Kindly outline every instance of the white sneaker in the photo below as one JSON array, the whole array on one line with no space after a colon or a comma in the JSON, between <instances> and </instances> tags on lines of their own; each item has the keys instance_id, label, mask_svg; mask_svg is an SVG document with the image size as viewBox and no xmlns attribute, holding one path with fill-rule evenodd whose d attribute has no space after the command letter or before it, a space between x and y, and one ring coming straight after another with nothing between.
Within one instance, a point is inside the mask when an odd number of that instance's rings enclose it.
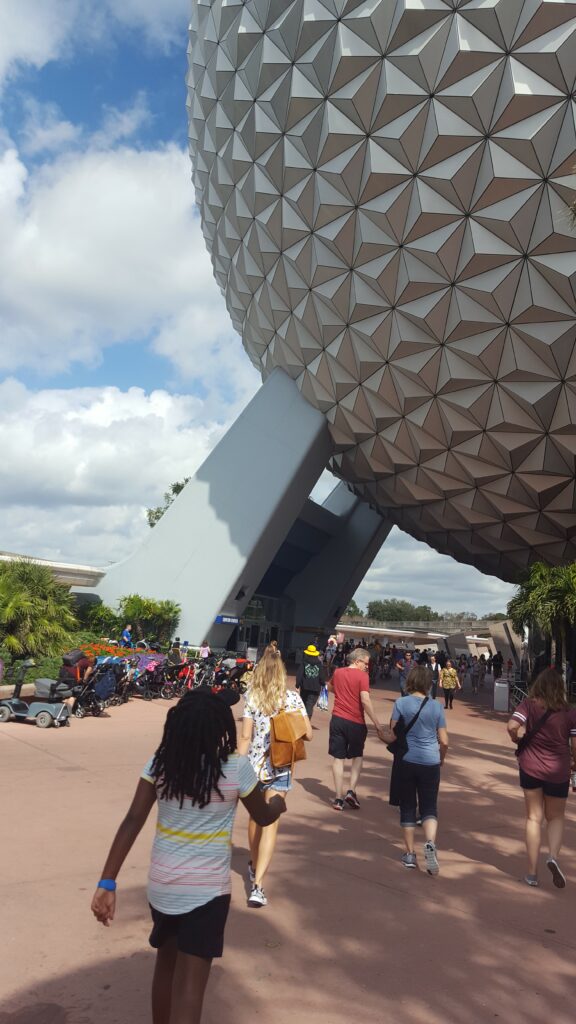
<instances>
[{"instance_id":1,"label":"white sneaker","mask_svg":"<svg viewBox=\"0 0 576 1024\"><path fill-rule=\"evenodd\" d=\"M255 880L255 872L251 860L248 865L248 872L249 880L252 886L254 886Z\"/></svg>"},{"instance_id":2,"label":"white sneaker","mask_svg":"<svg viewBox=\"0 0 576 1024\"><path fill-rule=\"evenodd\" d=\"M564 888L566 885L566 878L564 874L561 870L555 858L549 857L546 863L552 875L553 883L557 888Z\"/></svg>"},{"instance_id":3,"label":"white sneaker","mask_svg":"<svg viewBox=\"0 0 576 1024\"><path fill-rule=\"evenodd\" d=\"M266 906L268 901L262 888L254 885L247 903L249 907L258 908Z\"/></svg>"},{"instance_id":4,"label":"white sneaker","mask_svg":"<svg viewBox=\"0 0 576 1024\"><path fill-rule=\"evenodd\" d=\"M436 853L436 847L434 843L428 840L424 845L424 853L427 872L433 876L439 875L439 865Z\"/></svg>"}]
</instances>

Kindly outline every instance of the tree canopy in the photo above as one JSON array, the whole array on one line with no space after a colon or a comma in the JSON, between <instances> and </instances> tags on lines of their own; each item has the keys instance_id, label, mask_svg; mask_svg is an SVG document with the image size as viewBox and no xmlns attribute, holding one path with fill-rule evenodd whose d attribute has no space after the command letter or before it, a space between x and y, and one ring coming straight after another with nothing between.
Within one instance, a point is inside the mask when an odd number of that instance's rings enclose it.
<instances>
[{"instance_id":1,"label":"tree canopy","mask_svg":"<svg viewBox=\"0 0 576 1024\"><path fill-rule=\"evenodd\" d=\"M191 477L185 477L183 481L177 481L171 484L169 490L164 493L164 500L162 504L156 507L146 509L147 520L150 527L153 528L158 522L176 498L181 492L189 481Z\"/></svg>"},{"instance_id":2,"label":"tree canopy","mask_svg":"<svg viewBox=\"0 0 576 1024\"><path fill-rule=\"evenodd\" d=\"M519 586L514 596L508 604L507 610L516 631L522 633L524 629L537 626L546 637L563 637L567 623L573 624L576 620L576 563L571 563L565 566L548 566L540 562L532 563L526 577Z\"/></svg>"},{"instance_id":3,"label":"tree canopy","mask_svg":"<svg viewBox=\"0 0 576 1024\"><path fill-rule=\"evenodd\" d=\"M50 567L36 563L28 559L17 559L0 564L0 645L14 658L59 654L70 644L70 634L78 625L73 608L73 599L65 585L56 581Z\"/></svg>"},{"instance_id":4,"label":"tree canopy","mask_svg":"<svg viewBox=\"0 0 576 1024\"><path fill-rule=\"evenodd\" d=\"M179 604L170 600L156 600L138 595L128 595L120 599L118 603L118 614L121 624L133 624L135 637L157 640L162 643L167 643L174 635L178 627L181 612L181 608Z\"/></svg>"},{"instance_id":5,"label":"tree canopy","mask_svg":"<svg viewBox=\"0 0 576 1024\"><path fill-rule=\"evenodd\" d=\"M363 612L354 599L352 599L349 603L344 614L350 617L358 618L363 617Z\"/></svg>"},{"instance_id":6,"label":"tree canopy","mask_svg":"<svg viewBox=\"0 0 576 1024\"><path fill-rule=\"evenodd\" d=\"M386 622L405 621L423 621L430 622L439 620L441 616L426 605L415 605L410 602L399 599L388 599L386 600L375 600L368 603L367 614L368 618Z\"/></svg>"}]
</instances>

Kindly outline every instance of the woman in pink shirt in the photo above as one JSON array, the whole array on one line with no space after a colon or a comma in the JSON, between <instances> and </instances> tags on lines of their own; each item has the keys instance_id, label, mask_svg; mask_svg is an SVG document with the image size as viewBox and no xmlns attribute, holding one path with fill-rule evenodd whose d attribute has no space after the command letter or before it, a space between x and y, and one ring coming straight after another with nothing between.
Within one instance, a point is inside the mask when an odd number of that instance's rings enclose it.
<instances>
[{"instance_id":1,"label":"woman in pink shirt","mask_svg":"<svg viewBox=\"0 0 576 1024\"><path fill-rule=\"evenodd\" d=\"M547 864L556 888L564 888L567 880L557 863L563 836L566 800L569 792L570 773L576 764L576 709L568 706L563 678L555 669L547 669L540 674L530 688L529 695L517 707L508 723L508 732L513 742L519 746L517 752L520 775L520 785L524 791L526 811L526 841L529 871L525 878L527 885L537 886L542 822L546 821L549 852Z\"/></svg>"}]
</instances>

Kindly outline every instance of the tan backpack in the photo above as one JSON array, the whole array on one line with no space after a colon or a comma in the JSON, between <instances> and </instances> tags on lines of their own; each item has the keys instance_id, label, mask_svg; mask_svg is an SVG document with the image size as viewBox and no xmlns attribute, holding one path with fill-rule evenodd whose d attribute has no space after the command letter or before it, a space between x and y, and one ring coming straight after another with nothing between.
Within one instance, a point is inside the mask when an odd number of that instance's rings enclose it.
<instances>
[{"instance_id":1,"label":"tan backpack","mask_svg":"<svg viewBox=\"0 0 576 1024\"><path fill-rule=\"evenodd\" d=\"M301 712L290 712L282 710L270 719L270 760L273 767L277 769L289 767L292 771L295 762L306 759L306 753L304 739L306 732L306 724Z\"/></svg>"}]
</instances>

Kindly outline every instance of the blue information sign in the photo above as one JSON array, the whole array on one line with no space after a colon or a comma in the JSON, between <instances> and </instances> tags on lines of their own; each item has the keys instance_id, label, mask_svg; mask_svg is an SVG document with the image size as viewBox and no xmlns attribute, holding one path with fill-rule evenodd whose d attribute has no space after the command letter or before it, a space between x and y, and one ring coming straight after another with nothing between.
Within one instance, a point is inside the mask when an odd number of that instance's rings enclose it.
<instances>
[{"instance_id":1,"label":"blue information sign","mask_svg":"<svg viewBox=\"0 0 576 1024\"><path fill-rule=\"evenodd\" d=\"M222 614L217 616L215 620L215 624L239 625L239 618L234 616Z\"/></svg>"}]
</instances>

